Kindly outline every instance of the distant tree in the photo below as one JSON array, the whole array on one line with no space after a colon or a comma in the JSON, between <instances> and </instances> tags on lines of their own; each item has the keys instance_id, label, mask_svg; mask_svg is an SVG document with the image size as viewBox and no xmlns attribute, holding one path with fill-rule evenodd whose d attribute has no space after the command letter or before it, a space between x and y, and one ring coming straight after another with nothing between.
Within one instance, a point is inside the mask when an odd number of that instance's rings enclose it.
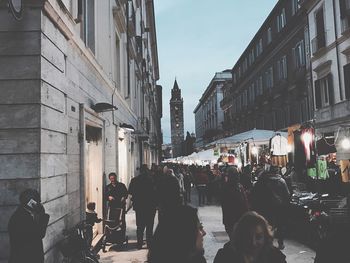
<instances>
[{"instance_id":1,"label":"distant tree","mask_svg":"<svg viewBox=\"0 0 350 263\"><path fill-rule=\"evenodd\" d=\"M189 155L194 152L194 145L196 138L193 136L187 131L186 138L184 142L184 148L183 146L184 154L185 155Z\"/></svg>"}]
</instances>

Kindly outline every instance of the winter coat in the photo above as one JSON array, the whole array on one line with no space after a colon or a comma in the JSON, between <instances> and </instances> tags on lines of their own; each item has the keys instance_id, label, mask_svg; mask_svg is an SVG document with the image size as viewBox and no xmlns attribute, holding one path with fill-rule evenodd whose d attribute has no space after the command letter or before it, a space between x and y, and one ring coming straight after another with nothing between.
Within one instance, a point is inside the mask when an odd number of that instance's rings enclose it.
<instances>
[{"instance_id":1,"label":"winter coat","mask_svg":"<svg viewBox=\"0 0 350 263\"><path fill-rule=\"evenodd\" d=\"M239 254L230 241L230 242L226 243L223 248L219 249L214 259L213 263L243 263L245 262L243 256ZM286 256L276 248L274 247L266 247L262 252L259 258L255 263L286 263Z\"/></svg>"},{"instance_id":2,"label":"winter coat","mask_svg":"<svg viewBox=\"0 0 350 263\"><path fill-rule=\"evenodd\" d=\"M49 219L49 215L44 213L39 215L34 216L22 206L19 206L15 212L11 217L8 225L8 229L10 241L10 256L9 263L23 263L27 262L44 263L44 255L42 239L43 239L46 233L46 230Z\"/></svg>"},{"instance_id":3,"label":"winter coat","mask_svg":"<svg viewBox=\"0 0 350 263\"><path fill-rule=\"evenodd\" d=\"M243 186L239 184L235 185L228 183L224 183L222 190L222 194L221 203L223 215L223 225L234 225L244 213L248 211L248 203Z\"/></svg>"},{"instance_id":4,"label":"winter coat","mask_svg":"<svg viewBox=\"0 0 350 263\"><path fill-rule=\"evenodd\" d=\"M129 192L132 196L132 201L134 210L154 210L156 206L156 195L155 184L151 176L144 174L142 174L138 176L133 178L132 179L129 186Z\"/></svg>"},{"instance_id":5,"label":"winter coat","mask_svg":"<svg viewBox=\"0 0 350 263\"><path fill-rule=\"evenodd\" d=\"M279 174L274 174L266 172L260 176L258 182L254 186L251 193L252 208L256 211L261 214L270 221L271 219L275 217L276 213L280 213L288 206L290 198L289 190L285 181Z\"/></svg>"},{"instance_id":6,"label":"winter coat","mask_svg":"<svg viewBox=\"0 0 350 263\"><path fill-rule=\"evenodd\" d=\"M114 209L115 208L121 208L125 209L125 200L128 194L127 188L126 188L125 184L121 183L122 182L117 182L115 186L111 185L113 184L111 183L106 186L106 190L105 195L106 200L108 200L108 196L110 196L114 197L114 200L110 201L108 201L109 203L110 208ZM122 202L122 198L124 198L123 200Z\"/></svg>"}]
</instances>

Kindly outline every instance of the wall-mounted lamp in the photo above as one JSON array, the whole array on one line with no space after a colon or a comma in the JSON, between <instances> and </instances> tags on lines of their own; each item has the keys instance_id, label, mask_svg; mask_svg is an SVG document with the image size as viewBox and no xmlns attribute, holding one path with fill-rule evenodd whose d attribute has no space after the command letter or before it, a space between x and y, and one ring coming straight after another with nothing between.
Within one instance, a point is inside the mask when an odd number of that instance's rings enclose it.
<instances>
[{"instance_id":1,"label":"wall-mounted lamp","mask_svg":"<svg viewBox=\"0 0 350 263\"><path fill-rule=\"evenodd\" d=\"M119 125L119 127L129 131L134 132L135 130L135 128L131 125L129 124L123 123Z\"/></svg>"},{"instance_id":2,"label":"wall-mounted lamp","mask_svg":"<svg viewBox=\"0 0 350 263\"><path fill-rule=\"evenodd\" d=\"M116 110L119 109L115 106L111 104L102 102L103 103L97 103L91 106L91 107L94 111L98 113L103 112Z\"/></svg>"}]
</instances>

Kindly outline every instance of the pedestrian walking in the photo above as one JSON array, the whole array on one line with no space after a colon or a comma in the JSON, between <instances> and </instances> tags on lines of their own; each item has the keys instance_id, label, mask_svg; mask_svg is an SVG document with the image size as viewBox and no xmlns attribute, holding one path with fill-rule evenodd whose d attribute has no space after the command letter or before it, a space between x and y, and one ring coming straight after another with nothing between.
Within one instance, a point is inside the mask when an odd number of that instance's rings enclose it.
<instances>
[{"instance_id":1,"label":"pedestrian walking","mask_svg":"<svg viewBox=\"0 0 350 263\"><path fill-rule=\"evenodd\" d=\"M185 190L184 197L184 203L186 204L191 202L191 192L193 181L194 181L191 173L188 167L184 167L182 171L182 173L184 177L184 186Z\"/></svg>"},{"instance_id":2,"label":"pedestrian walking","mask_svg":"<svg viewBox=\"0 0 350 263\"><path fill-rule=\"evenodd\" d=\"M173 170L174 174L174 175L177 179L179 184L180 196L181 201L179 202L183 203L185 191L184 181L184 177L180 168L177 167Z\"/></svg>"},{"instance_id":3,"label":"pedestrian walking","mask_svg":"<svg viewBox=\"0 0 350 263\"><path fill-rule=\"evenodd\" d=\"M259 213L264 216L273 227L276 228L276 237L278 240L279 248L284 250L284 240L285 232L286 216L290 201L290 194L286 183L279 173L279 168L275 166L271 166L269 170L263 173L259 178L257 182L253 187L251 196L252 198L252 208Z\"/></svg>"},{"instance_id":4,"label":"pedestrian walking","mask_svg":"<svg viewBox=\"0 0 350 263\"><path fill-rule=\"evenodd\" d=\"M137 231L137 245L138 249L141 249L143 245L143 239L145 228L146 230L146 235L147 247L151 246L153 234L154 219L156 211L156 198L155 185L148 168L146 164L142 164L140 171L140 174L136 177L132 178L129 187L129 194L133 197L131 197L133 209L135 210Z\"/></svg>"},{"instance_id":5,"label":"pedestrian walking","mask_svg":"<svg viewBox=\"0 0 350 263\"><path fill-rule=\"evenodd\" d=\"M271 228L265 218L255 212L246 212L240 219L229 236L231 240L225 244L223 248L219 249L214 259L214 263L286 263L286 256L279 250L273 246L273 237Z\"/></svg>"},{"instance_id":6,"label":"pedestrian walking","mask_svg":"<svg viewBox=\"0 0 350 263\"><path fill-rule=\"evenodd\" d=\"M40 194L35 189L25 189L20 195L20 204L9 220L8 229L10 244L10 254L9 263L22 263L27 262L44 263L44 258L43 244L42 240L45 236L47 227L49 220L49 215L45 213L45 209L41 203Z\"/></svg>"},{"instance_id":7,"label":"pedestrian walking","mask_svg":"<svg viewBox=\"0 0 350 263\"><path fill-rule=\"evenodd\" d=\"M180 193L180 189L179 184L177 178L173 175L173 171L166 166L163 169L163 174L159 178L157 188L156 196L158 207L158 218L160 222L162 217L162 216L177 207L181 204Z\"/></svg>"},{"instance_id":8,"label":"pedestrian walking","mask_svg":"<svg viewBox=\"0 0 350 263\"><path fill-rule=\"evenodd\" d=\"M125 184L122 183L117 181L117 177L116 173L112 172L108 175L108 176L111 183L106 186L105 197L108 203L108 212L107 219L109 220L113 220L117 221L119 220L120 210L122 214L122 227L121 225L122 231L122 236L125 236L126 228L125 214L126 212L126 201L128 194L127 188L126 188Z\"/></svg>"},{"instance_id":9,"label":"pedestrian walking","mask_svg":"<svg viewBox=\"0 0 350 263\"><path fill-rule=\"evenodd\" d=\"M209 182L209 179L207 174L205 170L205 168L200 167L196 169L195 176L195 180L196 186L198 193L198 206L205 205L207 192L207 186Z\"/></svg>"},{"instance_id":10,"label":"pedestrian walking","mask_svg":"<svg viewBox=\"0 0 350 263\"><path fill-rule=\"evenodd\" d=\"M224 179L221 201L222 210L223 218L223 222L225 229L228 234L232 231L233 227L243 214L248 211L249 207L247 198L243 186L239 182L239 175L238 171L235 167L231 167L227 169L227 173Z\"/></svg>"},{"instance_id":11,"label":"pedestrian walking","mask_svg":"<svg viewBox=\"0 0 350 263\"><path fill-rule=\"evenodd\" d=\"M148 263L205 263L206 261L204 257L203 238L206 234L200 222L195 208L188 206L180 206L164 216L163 220L158 225L155 231L153 243L149 251L148 258Z\"/></svg>"}]
</instances>

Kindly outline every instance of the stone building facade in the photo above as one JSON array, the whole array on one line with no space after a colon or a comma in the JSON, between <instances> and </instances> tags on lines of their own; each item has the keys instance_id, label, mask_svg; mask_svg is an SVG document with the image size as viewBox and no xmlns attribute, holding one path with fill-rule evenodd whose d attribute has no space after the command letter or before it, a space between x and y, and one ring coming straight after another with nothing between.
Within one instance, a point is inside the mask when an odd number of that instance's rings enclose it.
<instances>
[{"instance_id":1,"label":"stone building facade","mask_svg":"<svg viewBox=\"0 0 350 263\"><path fill-rule=\"evenodd\" d=\"M312 71L315 112L315 118L316 132L318 136L337 137L339 143L342 137L350 137L350 42L350 0L344 0L335 1L329 0L305 0L301 1L302 7L307 10L310 38ZM338 152L343 147L337 147Z\"/></svg>"},{"instance_id":2,"label":"stone building facade","mask_svg":"<svg viewBox=\"0 0 350 263\"><path fill-rule=\"evenodd\" d=\"M181 156L183 154L183 150L184 134L184 122L183 103L183 99L181 96L181 89L179 89L177 81L175 80L173 87L172 91L171 89L170 110L171 134L172 156L175 157Z\"/></svg>"},{"instance_id":3,"label":"stone building facade","mask_svg":"<svg viewBox=\"0 0 350 263\"><path fill-rule=\"evenodd\" d=\"M240 57L232 69L232 83L224 86L224 97L221 102L221 106L224 112L224 125L227 134L235 134L250 130L254 128L260 129L275 130L285 129L294 124L302 123L311 119L313 115L312 91L309 56L309 45L307 21L307 16L305 10L301 9L297 0L288 1L280 0L275 6Z\"/></svg>"},{"instance_id":4,"label":"stone building facade","mask_svg":"<svg viewBox=\"0 0 350 263\"><path fill-rule=\"evenodd\" d=\"M207 143L224 135L223 132L224 117L224 113L220 105L223 98L223 90L225 83L229 82L230 83L232 79L232 75L231 70L226 70L221 72L217 72L204 92L197 105L194 110L195 118L196 142L196 147L199 148L203 146Z\"/></svg>"},{"instance_id":5,"label":"stone building facade","mask_svg":"<svg viewBox=\"0 0 350 263\"><path fill-rule=\"evenodd\" d=\"M45 208L51 217L44 242L45 262L61 262L61 256L56 246L62 238L62 230L69 228L84 218L86 203L91 201L96 202L98 215L103 215L105 207L103 195L109 172L116 171L119 179L127 185L141 163L158 163L161 156L161 86L156 85L159 75L154 9L153 0L120 0L114 1L80 0L29 0L24 2L23 18L19 21L15 20L8 11L5 1L0 2L0 193L0 262L7 262L9 247L7 228L8 220L18 204L19 193L26 188L36 188L40 193ZM95 235L101 235L103 224L98 224L94 230Z\"/></svg>"}]
</instances>

